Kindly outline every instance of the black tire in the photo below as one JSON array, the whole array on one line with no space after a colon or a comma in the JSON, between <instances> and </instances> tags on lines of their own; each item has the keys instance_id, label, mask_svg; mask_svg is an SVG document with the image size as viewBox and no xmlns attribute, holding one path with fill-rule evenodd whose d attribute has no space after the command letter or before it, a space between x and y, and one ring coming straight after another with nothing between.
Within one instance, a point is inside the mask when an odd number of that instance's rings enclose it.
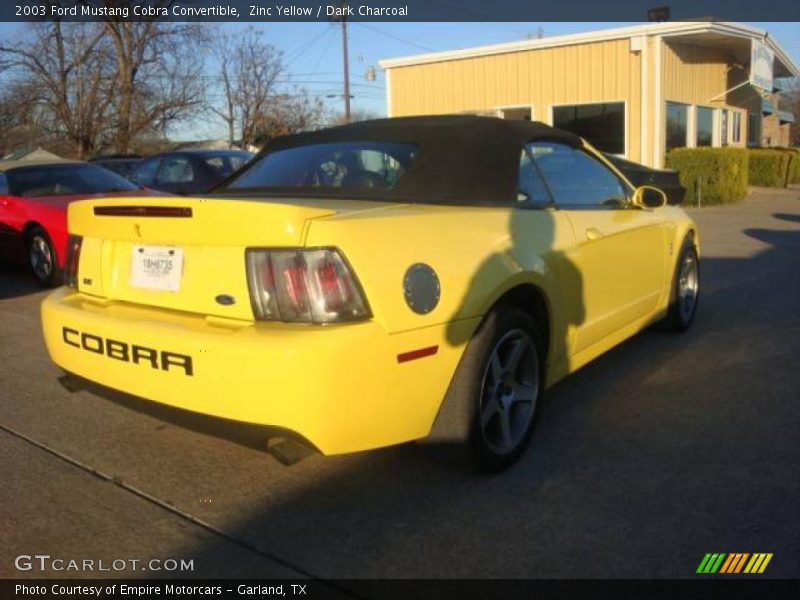
<instances>
[{"instance_id":1,"label":"black tire","mask_svg":"<svg viewBox=\"0 0 800 600\"><path fill-rule=\"evenodd\" d=\"M536 422L537 408L542 396L544 376L543 347L536 322L529 314L513 306L498 306L488 314L468 345L457 369L430 436L425 442L428 446L448 449L451 457L454 449L461 459L469 458L474 465L487 472L498 472L512 465L521 455L530 441ZM515 365L510 365L516 349L520 356ZM498 363L493 363L493 357L498 357Z\"/></svg>"},{"instance_id":2,"label":"black tire","mask_svg":"<svg viewBox=\"0 0 800 600\"><path fill-rule=\"evenodd\" d=\"M58 266L57 255L51 239L45 230L39 226L35 226L28 233L26 237L26 253L29 267L36 280L42 287L49 288L60 285L62 281L62 274Z\"/></svg>"},{"instance_id":3,"label":"black tire","mask_svg":"<svg viewBox=\"0 0 800 600\"><path fill-rule=\"evenodd\" d=\"M689 236L683 242L674 271L670 297L670 302L667 314L659 324L662 330L674 332L684 332L692 325L696 314L700 289L700 263L693 237ZM694 276L694 291L687 290L686 281L687 276L690 280ZM691 284L687 287L692 288Z\"/></svg>"}]
</instances>

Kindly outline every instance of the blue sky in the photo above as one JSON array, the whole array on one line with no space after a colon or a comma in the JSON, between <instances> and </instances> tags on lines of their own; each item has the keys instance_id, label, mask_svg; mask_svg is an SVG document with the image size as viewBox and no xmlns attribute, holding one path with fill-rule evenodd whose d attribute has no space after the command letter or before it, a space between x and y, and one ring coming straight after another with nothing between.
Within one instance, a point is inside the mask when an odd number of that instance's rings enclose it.
<instances>
[{"instance_id":1,"label":"blue sky","mask_svg":"<svg viewBox=\"0 0 800 600\"><path fill-rule=\"evenodd\" d=\"M383 74L377 64L379 60L427 52L514 41L537 36L540 28L545 37L630 25L626 23L571 22L567 23L393 23L386 22L368 23L350 22L348 26L349 38L353 109L380 114L385 113L385 91ZM291 85L302 86L321 98L332 111L342 111L342 55L340 25L326 22L312 23L257 23L252 26L264 30L265 39L283 51ZM785 23L747 23L769 32L796 62L800 64L800 22ZM174 137L184 139L225 137L223 124L208 120L197 120L184 124L171 133ZM9 35L21 25L0 24L0 36ZM220 25L224 30L234 32L250 24L229 23ZM364 76L371 65L375 68L377 79L373 82L367 81ZM208 75L215 75L212 64ZM337 94L339 98L326 98ZM212 96L215 90L208 90Z\"/></svg>"}]
</instances>

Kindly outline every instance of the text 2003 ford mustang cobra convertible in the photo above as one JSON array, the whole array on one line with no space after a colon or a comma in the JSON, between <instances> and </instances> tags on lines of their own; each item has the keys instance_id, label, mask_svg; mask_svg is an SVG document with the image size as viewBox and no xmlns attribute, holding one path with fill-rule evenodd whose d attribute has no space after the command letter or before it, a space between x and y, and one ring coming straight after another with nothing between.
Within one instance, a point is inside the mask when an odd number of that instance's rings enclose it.
<instances>
[{"instance_id":1,"label":"text 2003 ford mustang cobra convertible","mask_svg":"<svg viewBox=\"0 0 800 600\"><path fill-rule=\"evenodd\" d=\"M214 416L289 429L327 455L368 449L427 437L444 443L461 442L480 466L495 471L515 461L530 438L542 390L657 320L673 330L687 329L694 317L698 291L698 238L695 225L679 207L665 206L663 193L652 188L634 189L602 156L576 136L535 123L465 116L384 119L277 139L209 198L109 199L78 202L69 207L70 234L66 284L45 300L42 308L44 332L51 358L67 372L140 397Z\"/></svg>"}]
</instances>

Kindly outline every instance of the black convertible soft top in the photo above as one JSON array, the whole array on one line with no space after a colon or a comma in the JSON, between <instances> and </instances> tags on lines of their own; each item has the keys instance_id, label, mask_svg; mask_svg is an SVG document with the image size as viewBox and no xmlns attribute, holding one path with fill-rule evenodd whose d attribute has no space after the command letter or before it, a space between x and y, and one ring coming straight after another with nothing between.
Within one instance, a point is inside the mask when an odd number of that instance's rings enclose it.
<instances>
[{"instance_id":1,"label":"black convertible soft top","mask_svg":"<svg viewBox=\"0 0 800 600\"><path fill-rule=\"evenodd\" d=\"M520 152L527 141L548 140L576 147L581 145L581 139L574 134L553 128L540 122L506 120L498 118L467 115L444 115L438 116L404 117L366 121L325 129L276 138L268 143L250 165L257 163L265 154L301 145L358 141L406 143L416 144L420 151L408 171L394 188L387 190L371 190L364 195L370 199L405 202L477 205L507 205L517 199ZM236 189L226 187L229 182L236 179L235 175L214 192L228 196L236 194ZM358 197L349 192L348 197Z\"/></svg>"}]
</instances>

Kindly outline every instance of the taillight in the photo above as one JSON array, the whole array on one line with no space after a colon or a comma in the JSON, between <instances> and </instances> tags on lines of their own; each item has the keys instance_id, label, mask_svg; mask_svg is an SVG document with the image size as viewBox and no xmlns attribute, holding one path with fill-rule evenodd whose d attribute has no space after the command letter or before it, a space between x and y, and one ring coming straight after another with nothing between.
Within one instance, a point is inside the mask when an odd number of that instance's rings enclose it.
<instances>
[{"instance_id":1,"label":"taillight","mask_svg":"<svg viewBox=\"0 0 800 600\"><path fill-rule=\"evenodd\" d=\"M67 243L65 263L63 283L67 286L78 289L78 272L82 240L82 236L70 235Z\"/></svg>"},{"instance_id":2,"label":"taillight","mask_svg":"<svg viewBox=\"0 0 800 600\"><path fill-rule=\"evenodd\" d=\"M295 322L328 323L369 318L370 313L358 282L340 253L334 249L294 249L288 250L248 249L246 256L247 272L252 306L256 319Z\"/></svg>"}]
</instances>

